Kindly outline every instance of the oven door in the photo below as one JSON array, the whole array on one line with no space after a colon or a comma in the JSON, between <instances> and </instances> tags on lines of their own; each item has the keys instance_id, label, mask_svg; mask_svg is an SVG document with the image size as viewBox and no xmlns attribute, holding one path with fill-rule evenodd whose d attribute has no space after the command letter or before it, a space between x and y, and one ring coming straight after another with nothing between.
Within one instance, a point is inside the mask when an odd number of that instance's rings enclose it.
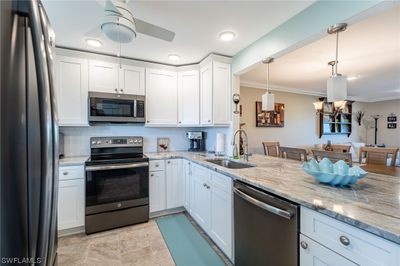
<instances>
[{"instance_id":1,"label":"oven door","mask_svg":"<svg viewBox=\"0 0 400 266\"><path fill-rule=\"evenodd\" d=\"M86 215L98 213L107 211L146 205L149 205L149 183L148 162L139 162L135 163L114 164L100 165L94 165L86 166Z\"/></svg>"},{"instance_id":2,"label":"oven door","mask_svg":"<svg viewBox=\"0 0 400 266\"><path fill-rule=\"evenodd\" d=\"M140 123L145 121L144 114L144 96L117 94L90 92L89 95L89 108L88 112L89 116L88 119L90 123L134 123L132 122Z\"/></svg>"}]
</instances>

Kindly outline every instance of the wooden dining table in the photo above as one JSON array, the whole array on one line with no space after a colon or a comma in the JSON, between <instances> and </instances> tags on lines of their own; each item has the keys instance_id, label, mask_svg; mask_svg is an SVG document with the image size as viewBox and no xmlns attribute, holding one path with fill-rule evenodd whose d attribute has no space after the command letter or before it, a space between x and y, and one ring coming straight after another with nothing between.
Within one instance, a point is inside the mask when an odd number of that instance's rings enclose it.
<instances>
[{"instance_id":1,"label":"wooden dining table","mask_svg":"<svg viewBox=\"0 0 400 266\"><path fill-rule=\"evenodd\" d=\"M368 172L382 174L387 175L400 177L400 167L382 165L372 164L361 164L360 167L366 171Z\"/></svg>"}]
</instances>

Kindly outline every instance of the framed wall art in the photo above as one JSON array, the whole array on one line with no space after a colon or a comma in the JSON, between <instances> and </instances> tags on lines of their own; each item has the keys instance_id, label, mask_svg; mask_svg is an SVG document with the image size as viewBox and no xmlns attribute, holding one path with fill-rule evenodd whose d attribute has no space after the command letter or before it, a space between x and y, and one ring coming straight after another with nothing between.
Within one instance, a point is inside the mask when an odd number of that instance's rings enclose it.
<instances>
[{"instance_id":1,"label":"framed wall art","mask_svg":"<svg viewBox=\"0 0 400 266\"><path fill-rule=\"evenodd\" d=\"M256 104L256 127L284 127L284 110L285 108L283 103L275 103L275 110L273 111L263 111L262 108L262 102L257 101Z\"/></svg>"}]
</instances>

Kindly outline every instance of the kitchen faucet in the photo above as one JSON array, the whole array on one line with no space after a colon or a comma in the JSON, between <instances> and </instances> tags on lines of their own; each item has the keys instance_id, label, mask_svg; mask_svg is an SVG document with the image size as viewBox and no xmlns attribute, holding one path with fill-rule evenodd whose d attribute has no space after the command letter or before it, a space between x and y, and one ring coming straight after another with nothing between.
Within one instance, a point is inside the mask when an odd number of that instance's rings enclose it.
<instances>
[{"instance_id":1,"label":"kitchen faucet","mask_svg":"<svg viewBox=\"0 0 400 266\"><path fill-rule=\"evenodd\" d=\"M249 158L250 154L248 152L248 136L245 130L241 129L238 129L234 134L233 140L232 141L232 145L234 146L236 145L235 141L237 133L241 132L244 133L244 137L243 144L244 153L243 155L245 160L248 161L249 161ZM240 141L239 142L240 144Z\"/></svg>"}]
</instances>

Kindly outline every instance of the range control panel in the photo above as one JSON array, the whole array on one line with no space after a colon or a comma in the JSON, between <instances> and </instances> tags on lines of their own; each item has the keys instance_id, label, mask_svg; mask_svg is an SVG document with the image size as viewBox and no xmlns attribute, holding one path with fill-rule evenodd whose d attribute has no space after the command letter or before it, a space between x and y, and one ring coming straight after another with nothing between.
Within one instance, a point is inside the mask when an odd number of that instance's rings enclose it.
<instances>
[{"instance_id":1,"label":"range control panel","mask_svg":"<svg viewBox=\"0 0 400 266\"><path fill-rule=\"evenodd\" d=\"M93 148L100 148L121 147L143 147L143 137L133 136L131 137L94 137L90 138L90 147Z\"/></svg>"}]
</instances>

